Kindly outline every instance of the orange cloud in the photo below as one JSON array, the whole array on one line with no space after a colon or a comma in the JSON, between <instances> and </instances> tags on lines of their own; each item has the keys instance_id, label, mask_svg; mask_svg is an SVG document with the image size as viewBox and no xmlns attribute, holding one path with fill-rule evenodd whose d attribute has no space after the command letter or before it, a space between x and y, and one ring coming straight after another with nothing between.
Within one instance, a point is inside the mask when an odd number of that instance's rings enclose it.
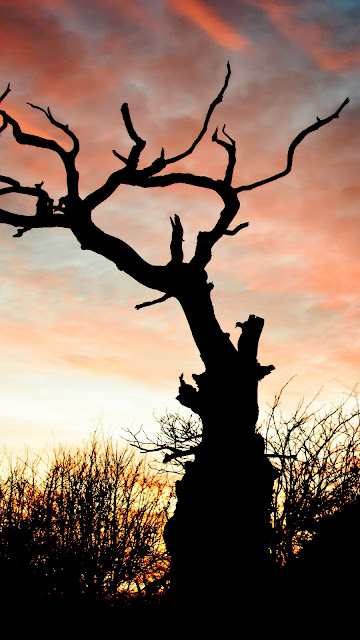
<instances>
[{"instance_id":1,"label":"orange cloud","mask_svg":"<svg viewBox=\"0 0 360 640\"><path fill-rule=\"evenodd\" d=\"M338 71L353 66L359 66L360 62L360 46L346 51L342 51L332 46L331 41L333 34L333 30L330 23L326 25L314 24L300 20L297 15L298 5L292 5L286 0L246 0L246 2L259 8L264 12L269 20L273 23L283 36L295 44L304 51L315 61L319 68L330 71Z\"/></svg>"},{"instance_id":2,"label":"orange cloud","mask_svg":"<svg viewBox=\"0 0 360 640\"><path fill-rule=\"evenodd\" d=\"M178 15L184 17L204 31L217 43L226 48L237 51L243 51L247 49L250 43L248 39L238 33L228 24L211 8L202 0L165 0Z\"/></svg>"}]
</instances>

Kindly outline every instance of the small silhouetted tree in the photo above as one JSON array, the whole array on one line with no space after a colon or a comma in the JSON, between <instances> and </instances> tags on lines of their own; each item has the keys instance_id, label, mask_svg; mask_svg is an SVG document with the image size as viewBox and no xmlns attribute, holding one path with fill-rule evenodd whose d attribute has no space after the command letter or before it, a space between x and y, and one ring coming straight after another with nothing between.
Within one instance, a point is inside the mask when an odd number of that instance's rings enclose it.
<instances>
[{"instance_id":1,"label":"small silhouetted tree","mask_svg":"<svg viewBox=\"0 0 360 640\"><path fill-rule=\"evenodd\" d=\"M360 493L360 411L357 397L350 396L335 406L314 410L314 399L307 404L300 401L295 411L288 418L282 413L280 405L281 392L275 399L274 404L262 429L262 433L265 439L267 455L274 461L278 474L274 487L271 512L272 532L270 548L278 566L290 565L299 557L304 546L317 548L317 533L325 526L324 522L355 503Z\"/></svg>"},{"instance_id":2,"label":"small silhouetted tree","mask_svg":"<svg viewBox=\"0 0 360 640\"><path fill-rule=\"evenodd\" d=\"M0 194L16 193L28 195L36 200L35 214L30 216L0 209L0 222L17 227L16 238L35 228L60 227L70 229L83 249L100 254L141 284L161 294L155 300L138 305L137 309L173 298L180 304L204 365L204 372L193 376L196 386L190 385L180 376L179 402L196 413L202 421L203 435L194 462L188 465L185 476L177 485L177 508L165 531L165 540L172 558L171 575L173 593L178 601L196 602L199 598L206 601L213 591L237 594L241 583L246 583L250 600L268 560L266 550L267 522L274 478L273 469L265 455L263 439L254 432L258 414L258 382L273 369L273 365L261 366L256 357L264 320L251 314L247 320L237 323L242 333L236 346L218 324L211 299L212 283L208 281L206 270L216 244L226 237L233 237L248 224L236 221L242 192L252 190L287 175L291 171L295 149L305 137L338 117L348 99L331 115L316 122L299 133L289 146L285 169L274 175L247 185L233 186L233 176L236 160L236 143L223 128L220 133L217 128L212 136L213 142L223 148L226 160L224 174L217 179L188 172L170 172L171 166L191 155L206 133L212 113L222 100L230 78L229 64L225 81L219 93L209 107L199 134L189 148L172 157L167 157L164 148L151 164L141 166L141 155L146 143L140 136L131 119L128 104L122 104L121 111L124 124L133 146L127 156L113 151L123 166L109 175L108 179L85 197L79 196L79 176L76 168L79 140L69 127L56 120L49 108L29 105L42 112L55 129L60 129L71 141L71 150L65 150L57 141L24 132L18 122L4 110L0 111L3 120L0 132L10 128L17 143L48 150L61 158L66 176L67 190L56 205L42 183L31 186L23 186L12 176L0 176L4 186ZM127 243L102 231L92 220L92 212L108 199L123 184L146 189L181 184L212 191L219 196L223 206L212 229L199 231L193 257L186 263L183 254L183 228L178 214L171 218L170 260L167 264L157 265L147 262ZM225 454L217 455L221 431L231 434L229 445L224 442ZM210 561L219 543L224 551L216 565ZM240 490L241 494L241 514L237 514L233 507ZM219 486L218 477L226 478L227 490ZM214 519L213 502L219 504L218 517ZM217 473L213 472L216 459ZM9 86L1 98L6 97Z\"/></svg>"},{"instance_id":3,"label":"small silhouetted tree","mask_svg":"<svg viewBox=\"0 0 360 640\"><path fill-rule=\"evenodd\" d=\"M135 602L156 603L166 590L169 570L169 559L162 536L162 530L173 508L173 491L165 479L149 469L145 457L137 461L133 451L119 447L110 438L102 439L96 435L81 448L67 449L60 447L45 459L29 455L25 460L18 459L14 462L4 457L0 469L0 593L2 602L10 600L22 605L30 601L71 605L90 604L126 605Z\"/></svg>"}]
</instances>

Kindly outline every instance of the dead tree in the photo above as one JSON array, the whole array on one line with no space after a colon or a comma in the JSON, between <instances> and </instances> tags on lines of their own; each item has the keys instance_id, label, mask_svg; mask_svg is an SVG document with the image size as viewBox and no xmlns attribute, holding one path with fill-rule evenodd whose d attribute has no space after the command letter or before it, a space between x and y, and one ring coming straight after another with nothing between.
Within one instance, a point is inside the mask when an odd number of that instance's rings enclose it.
<instances>
[{"instance_id":1,"label":"dead tree","mask_svg":"<svg viewBox=\"0 0 360 640\"><path fill-rule=\"evenodd\" d=\"M230 78L230 65L218 96L210 105L200 132L189 148L173 157L166 157L165 149L149 166L140 166L141 154L146 144L135 128L126 102L121 108L124 125L133 144L128 156L112 151L123 166L109 175L103 184L81 199L79 193L79 176L75 165L80 143L69 127L55 119L51 111L31 104L32 108L40 110L55 128L63 131L70 138L71 150L65 150L57 141L24 132L18 122L2 109L0 132L10 129L17 143L45 149L59 156L64 166L68 190L56 205L41 183L25 187L12 177L0 176L3 187L0 194L19 193L35 197L37 210L32 217L0 209L0 222L17 227L16 238L35 228L60 227L70 229L83 249L100 254L142 285L162 293L155 300L137 305L138 309L174 298L179 302L204 365L201 375L193 375L195 387L180 377L179 402L199 415L203 425L203 437L193 463L189 464L183 479L177 483L177 510L165 529L165 541L172 557L172 587L176 601L188 603L208 600L221 593L237 597L244 582L250 595L267 563L266 527L274 477L272 466L265 456L263 439L254 433L258 415L258 382L275 367L260 365L257 359L258 343L265 321L253 315L237 324L242 331L238 342L235 346L217 322L211 298L212 283L208 282L206 270L216 244L225 236L234 236L249 224L235 221L240 206L239 197L243 191L249 191L287 175L291 171L295 149L305 137L338 117L348 99L329 117L319 120L299 133L289 146L285 170L251 184L232 186L236 157L236 142L223 129L220 134L216 128L212 141L223 148L227 160L224 175L217 179L185 172L169 172L169 167L190 155L205 136L213 110L222 100ZM183 256L183 228L178 214L171 218L170 262L163 265L150 264L125 242L102 231L92 220L92 212L123 184L147 189L182 184L215 192L222 201L222 208L213 229L198 232L194 256L186 263ZM222 556L215 563L213 551L215 546L222 549ZM219 441L225 451L219 457ZM214 519L214 503L218 507ZM9 86L0 99L8 94Z\"/></svg>"}]
</instances>

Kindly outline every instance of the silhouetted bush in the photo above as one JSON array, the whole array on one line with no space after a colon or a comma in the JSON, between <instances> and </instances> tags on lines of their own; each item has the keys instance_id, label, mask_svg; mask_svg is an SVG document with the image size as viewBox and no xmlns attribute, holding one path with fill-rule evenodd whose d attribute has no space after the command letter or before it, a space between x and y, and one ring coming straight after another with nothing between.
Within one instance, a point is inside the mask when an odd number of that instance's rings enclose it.
<instances>
[{"instance_id":1,"label":"silhouetted bush","mask_svg":"<svg viewBox=\"0 0 360 640\"><path fill-rule=\"evenodd\" d=\"M45 461L40 458L19 459L13 464L3 458L0 486L0 576L2 601L39 599L46 602L79 603L140 607L159 604L168 590L169 560L162 537L163 528L174 507L174 495L164 475L150 470L143 458L138 462L132 450L119 448L109 439L100 441L95 436L85 448L75 450L59 449ZM279 473L274 485L273 500L269 517L272 526L269 544L276 567L289 567L288 573L280 571L280 588L295 584L306 586L310 576L332 574L336 564L338 572L351 568L351 563L360 568L357 546L360 517L360 412L356 399L349 398L337 407L316 412L311 402L305 407L301 402L292 416L286 419L280 412L280 393L265 422L259 429L265 439L266 451ZM184 463L201 440L201 424L194 418L167 415L160 420L161 430L157 441L136 444L140 448L167 451L167 459L181 474Z\"/></svg>"},{"instance_id":2,"label":"silhouetted bush","mask_svg":"<svg viewBox=\"0 0 360 640\"><path fill-rule=\"evenodd\" d=\"M265 421L257 427L264 439L266 452L278 473L275 483L269 518L271 524L269 545L275 566L282 567L297 556L306 543L314 539L319 531L319 523L345 507L354 503L360 493L360 408L356 397L350 396L336 406L327 409L315 410L316 397L306 406L302 400L292 415L286 418L281 411L282 390L276 398ZM170 465L172 470L182 474L185 465L201 442L202 432L201 423L194 414L186 418L176 414L168 414L159 419L160 431L154 439L143 433L132 434L131 442L143 452L164 452L163 464ZM241 452L239 452L239 464L241 464ZM216 461L213 468L216 474Z\"/></svg>"},{"instance_id":3,"label":"silhouetted bush","mask_svg":"<svg viewBox=\"0 0 360 640\"><path fill-rule=\"evenodd\" d=\"M296 410L290 418L285 418L279 407L281 394L279 394L261 431L265 438L267 454L272 457L279 474L275 483L271 513L272 532L271 549L278 565L283 566L299 554L302 548L315 538L321 527L320 523L355 502L360 492L360 410L357 398L350 396L341 403L328 409L314 410L314 399L307 405L300 401Z\"/></svg>"},{"instance_id":4,"label":"silhouetted bush","mask_svg":"<svg viewBox=\"0 0 360 640\"><path fill-rule=\"evenodd\" d=\"M164 478L149 469L144 459L137 462L131 450L118 448L110 439L101 441L95 436L85 448L74 450L59 449L45 462L38 457L22 461L18 459L14 464L3 459L0 489L0 578L3 598L8 596L18 601L36 599L67 602L99 602L121 605L137 602L156 602L160 595L166 591L169 560L162 538L162 532L173 503L172 493Z\"/></svg>"}]
</instances>

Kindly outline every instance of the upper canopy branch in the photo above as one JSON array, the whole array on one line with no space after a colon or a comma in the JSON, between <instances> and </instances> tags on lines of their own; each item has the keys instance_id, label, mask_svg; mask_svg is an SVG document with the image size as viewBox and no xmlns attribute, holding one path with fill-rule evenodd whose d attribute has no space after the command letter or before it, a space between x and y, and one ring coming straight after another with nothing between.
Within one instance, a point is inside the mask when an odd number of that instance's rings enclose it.
<instances>
[{"instance_id":1,"label":"upper canopy branch","mask_svg":"<svg viewBox=\"0 0 360 640\"><path fill-rule=\"evenodd\" d=\"M0 97L0 103L1 103L11 90L10 87L10 83L9 83L6 89ZM6 129L7 124L4 119L3 122L1 126L0 127L0 133L4 130Z\"/></svg>"},{"instance_id":2,"label":"upper canopy branch","mask_svg":"<svg viewBox=\"0 0 360 640\"><path fill-rule=\"evenodd\" d=\"M203 126L199 134L190 147L184 152L178 155L171 158L165 160L166 165L176 162L184 158L192 153L205 134L212 114L217 105L222 102L223 97L229 82L230 77L231 73L230 63L227 61L227 72L224 83L222 88L217 96L210 105L205 118Z\"/></svg>"},{"instance_id":3,"label":"upper canopy branch","mask_svg":"<svg viewBox=\"0 0 360 640\"><path fill-rule=\"evenodd\" d=\"M2 101L8 94L11 90L10 87L10 83L8 83L8 85L4 92L3 93L0 97L0 102L2 102Z\"/></svg>"},{"instance_id":4,"label":"upper canopy branch","mask_svg":"<svg viewBox=\"0 0 360 640\"><path fill-rule=\"evenodd\" d=\"M33 108L42 111L50 122L54 126L60 129L67 135L70 137L73 143L73 149L67 152L64 150L67 156L72 156L75 158L79 151L80 146L79 141L76 135L69 129L68 125L64 125L64 124L54 119L51 112L48 106L46 110L29 102L27 104Z\"/></svg>"},{"instance_id":5,"label":"upper canopy branch","mask_svg":"<svg viewBox=\"0 0 360 640\"><path fill-rule=\"evenodd\" d=\"M111 173L104 184L81 200L78 191L78 174L75 167L75 160L79 150L78 139L68 126L56 121L49 108L45 109L29 103L32 108L42 111L51 124L65 133L72 141L72 150L66 151L57 141L23 132L17 121L4 111L0 110L3 120L0 132L11 124L15 140L19 143L54 151L62 160L67 174L68 194L59 200L59 204L54 208L52 200L40 184L33 187L22 187L18 181L6 176L0 176L0 181L5 185L0 191L0 195L11 193L27 194L37 197L36 215L27 217L0 209L0 222L27 229L42 226L54 226L69 227L84 249L90 249L112 261L122 270L147 287L160 291L165 295L155 301L160 302L179 292L179 283L188 265L192 274L202 272L210 260L213 246L223 236L232 236L245 227L247 223L232 225L240 207L239 196L240 191L250 190L286 175L292 168L294 151L307 134L318 129L337 117L350 99L346 99L332 115L315 123L297 135L289 147L286 170L260 181L236 188L231 185L236 161L236 142L221 128L225 139L219 138L217 128L213 136L213 141L223 147L229 156L224 178L219 180L191 173L177 173L159 174L166 166L190 155L204 136L214 109L222 100L229 81L231 71L228 63L226 76L222 88L209 107L200 133L186 151L166 160L164 149L149 167L138 169L139 160L146 143L137 133L131 119L127 103L122 104L121 111L125 127L133 144L127 157L113 152L126 166ZM121 240L104 233L91 220L91 213L94 208L109 198L121 184L131 185L146 188L184 184L213 191L222 199L223 207L212 229L199 232L194 255L187 266L183 261L183 229L178 215L171 219L172 235L170 246L171 260L167 265L158 266L150 264L139 256L134 249ZM1 102L10 91L9 85L0 98ZM178 279L174 289L174 279Z\"/></svg>"},{"instance_id":6,"label":"upper canopy branch","mask_svg":"<svg viewBox=\"0 0 360 640\"><path fill-rule=\"evenodd\" d=\"M35 147L47 149L51 150L57 153L62 159L66 156L66 152L56 141L38 136L33 134L28 134L23 132L20 127L16 120L11 117L8 113L0 109L0 113L3 118L5 123L11 125L13 129L13 134L15 139L18 143Z\"/></svg>"},{"instance_id":7,"label":"upper canopy branch","mask_svg":"<svg viewBox=\"0 0 360 640\"><path fill-rule=\"evenodd\" d=\"M128 184L142 187L163 186L168 186L168 184L185 183L203 187L212 189L216 191L216 181L200 176L194 176L190 174L172 174L172 177L166 176L157 176L157 181L149 182L150 179L161 171L168 165L176 162L186 157L192 153L205 134L212 114L217 105L222 101L231 73L230 64L227 62L227 72L223 86L216 98L212 102L207 112L202 129L190 147L185 152L165 160L165 153L163 148L159 156L147 167L137 171L140 155L146 143L137 133L133 125L130 115L128 104L124 103L121 108L124 123L129 136L135 143L127 158L113 149L113 154L124 163L125 167L112 173L103 185L87 196L86 205L92 210L107 199L122 184Z\"/></svg>"},{"instance_id":8,"label":"upper canopy branch","mask_svg":"<svg viewBox=\"0 0 360 640\"><path fill-rule=\"evenodd\" d=\"M316 122L305 129L297 135L290 145L288 151L286 168L281 172L262 180L236 188L236 192L248 191L276 180L287 175L291 171L292 167L294 153L296 148L305 137L310 133L317 130L332 121L333 119L338 118L341 111L349 102L349 98L346 98L337 110L330 116L322 120L318 118Z\"/></svg>"},{"instance_id":9,"label":"upper canopy branch","mask_svg":"<svg viewBox=\"0 0 360 640\"><path fill-rule=\"evenodd\" d=\"M249 222L245 222L238 225L233 229L232 230L226 229L228 230L224 231L224 235L232 236L236 235L239 231L249 226Z\"/></svg>"},{"instance_id":10,"label":"upper canopy branch","mask_svg":"<svg viewBox=\"0 0 360 640\"><path fill-rule=\"evenodd\" d=\"M67 177L68 196L78 198L78 173L75 167L75 159L79 150L79 143L77 138L73 132L67 126L55 120L52 115L49 109L45 110L42 108L28 103L31 107L42 111L54 126L64 131L73 141L73 147L70 151L66 151L61 145L54 140L23 132L20 126L16 120L10 116L7 112L0 110L0 114L3 118L4 123L1 130L4 130L9 123L12 126L14 139L20 144L39 148L48 149L55 152L61 159L64 165Z\"/></svg>"},{"instance_id":11,"label":"upper canopy branch","mask_svg":"<svg viewBox=\"0 0 360 640\"><path fill-rule=\"evenodd\" d=\"M218 130L217 127L212 137L212 140L224 148L225 148L228 154L228 162L226 171L224 179L225 184L231 185L234 170L236 162L236 146L235 142L225 131L225 124L222 129L223 134L227 137L230 142L227 142L218 138L217 134Z\"/></svg>"},{"instance_id":12,"label":"upper canopy branch","mask_svg":"<svg viewBox=\"0 0 360 640\"><path fill-rule=\"evenodd\" d=\"M118 157L123 161L124 161L128 168L132 170L136 169L139 161L140 155L142 151L146 145L146 141L143 140L136 132L132 123L128 106L128 104L124 103L121 108L121 112L123 117L124 124L130 137L135 143L131 150L127 159L122 156L114 151L114 154Z\"/></svg>"}]
</instances>

